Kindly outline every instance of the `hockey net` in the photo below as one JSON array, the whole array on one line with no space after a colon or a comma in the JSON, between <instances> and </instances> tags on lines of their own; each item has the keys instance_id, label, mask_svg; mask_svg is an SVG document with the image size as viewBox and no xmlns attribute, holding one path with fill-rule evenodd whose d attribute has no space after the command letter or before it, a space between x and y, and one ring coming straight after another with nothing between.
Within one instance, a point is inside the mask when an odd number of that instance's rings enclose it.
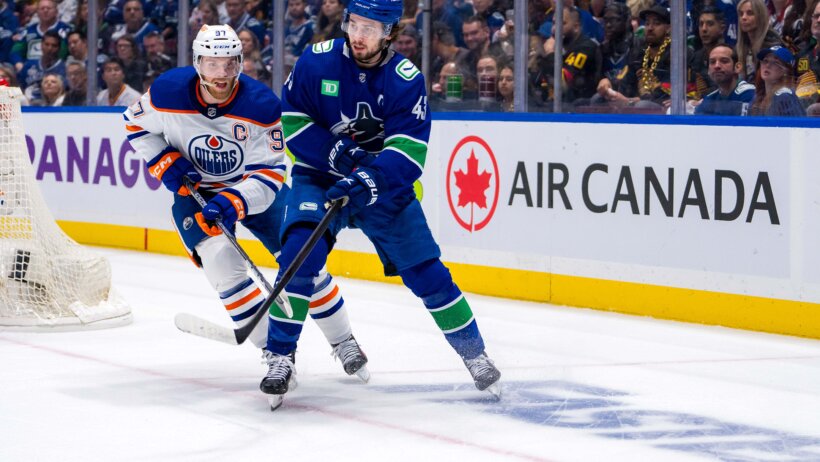
<instances>
[{"instance_id":1,"label":"hockey net","mask_svg":"<svg viewBox=\"0 0 820 462\"><path fill-rule=\"evenodd\" d=\"M114 291L111 284L111 266L105 258L76 243L61 230L47 207L38 187L24 141L20 100L22 95L19 88L0 86L0 329L31 330L72 330L111 327L131 322L131 309Z\"/></svg>"}]
</instances>

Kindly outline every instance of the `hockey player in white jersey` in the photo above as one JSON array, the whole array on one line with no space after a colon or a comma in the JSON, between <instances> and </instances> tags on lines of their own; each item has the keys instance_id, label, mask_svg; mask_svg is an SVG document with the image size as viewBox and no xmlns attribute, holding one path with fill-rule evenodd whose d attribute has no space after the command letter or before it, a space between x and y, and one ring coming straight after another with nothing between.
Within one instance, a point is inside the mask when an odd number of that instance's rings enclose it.
<instances>
[{"instance_id":1,"label":"hockey player in white jersey","mask_svg":"<svg viewBox=\"0 0 820 462\"><path fill-rule=\"evenodd\" d=\"M141 99L124 112L129 140L136 151L144 157L150 174L161 181L174 194L173 221L189 256L202 268L238 329L248 323L264 301L266 295L248 275L244 260L215 224L217 217L231 230L238 220L257 237L273 255L278 255L281 249L279 234L285 200L287 194L284 138L281 127L281 102L270 89L241 73L243 59L240 40L230 25L203 26L193 43L194 66L170 70L159 77ZM333 279L325 270L316 279L316 288L310 300L310 315L319 326L349 375L355 374L365 381L370 377L365 366L367 359L353 336L342 297ZM256 346L265 349L269 321L267 315L256 327L249 338ZM184 182L186 176L208 202L203 208L189 195ZM269 361L271 354L263 350L264 357Z\"/></svg>"}]
</instances>

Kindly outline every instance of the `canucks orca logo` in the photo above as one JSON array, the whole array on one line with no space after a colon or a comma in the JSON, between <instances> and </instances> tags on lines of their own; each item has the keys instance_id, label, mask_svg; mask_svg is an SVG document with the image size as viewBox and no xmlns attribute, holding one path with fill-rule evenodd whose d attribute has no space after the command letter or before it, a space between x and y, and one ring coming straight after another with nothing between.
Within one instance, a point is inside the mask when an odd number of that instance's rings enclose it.
<instances>
[{"instance_id":1,"label":"canucks orca logo","mask_svg":"<svg viewBox=\"0 0 820 462\"><path fill-rule=\"evenodd\" d=\"M188 151L194 164L203 171L214 176L223 176L236 172L243 163L244 155L243 151L240 145L236 142L218 135L200 135L192 139L188 146Z\"/></svg>"},{"instance_id":2,"label":"canucks orca logo","mask_svg":"<svg viewBox=\"0 0 820 462\"><path fill-rule=\"evenodd\" d=\"M371 152L378 152L383 148L384 132L384 123L382 119L376 117L373 113L371 106L366 102L357 102L357 110L356 115L352 118L347 117L344 113L340 113L341 121L336 124L331 128L331 132L335 135L342 134L349 136L353 139L364 149Z\"/></svg>"}]
</instances>

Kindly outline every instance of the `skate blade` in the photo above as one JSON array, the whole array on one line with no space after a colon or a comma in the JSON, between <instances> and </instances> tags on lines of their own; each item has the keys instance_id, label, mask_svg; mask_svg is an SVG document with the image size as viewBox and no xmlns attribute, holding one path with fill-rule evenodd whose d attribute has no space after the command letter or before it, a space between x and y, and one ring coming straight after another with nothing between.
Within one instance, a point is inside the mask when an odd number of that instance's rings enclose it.
<instances>
[{"instance_id":1,"label":"skate blade","mask_svg":"<svg viewBox=\"0 0 820 462\"><path fill-rule=\"evenodd\" d=\"M500 381L496 381L496 382L486 388L485 391L492 395L496 401L500 401L502 396L502 387Z\"/></svg>"},{"instance_id":2,"label":"skate blade","mask_svg":"<svg viewBox=\"0 0 820 462\"><path fill-rule=\"evenodd\" d=\"M366 364L359 369L359 370L355 372L355 374L362 382L367 383L369 382L370 376L369 370L368 370Z\"/></svg>"},{"instance_id":3,"label":"skate blade","mask_svg":"<svg viewBox=\"0 0 820 462\"><path fill-rule=\"evenodd\" d=\"M271 412L272 412L279 408L283 403L284 399L284 395L268 395L268 400L270 407Z\"/></svg>"}]
</instances>

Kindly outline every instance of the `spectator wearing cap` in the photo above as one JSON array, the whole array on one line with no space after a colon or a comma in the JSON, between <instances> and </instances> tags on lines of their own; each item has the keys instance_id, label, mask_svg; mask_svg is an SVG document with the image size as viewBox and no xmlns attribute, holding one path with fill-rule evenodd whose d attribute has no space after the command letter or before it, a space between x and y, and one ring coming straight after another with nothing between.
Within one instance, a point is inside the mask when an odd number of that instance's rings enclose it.
<instances>
[{"instance_id":1,"label":"spectator wearing cap","mask_svg":"<svg viewBox=\"0 0 820 462\"><path fill-rule=\"evenodd\" d=\"M759 61L758 75L756 81L756 91L751 110L751 115L780 116L804 116L805 112L793 90L794 84L793 71L795 59L792 53L786 48L782 46L776 46L759 51L757 57Z\"/></svg>"},{"instance_id":2,"label":"spectator wearing cap","mask_svg":"<svg viewBox=\"0 0 820 462\"><path fill-rule=\"evenodd\" d=\"M401 31L393 44L393 48L399 53L412 62L419 68L421 68L420 38L415 28L411 25L406 25Z\"/></svg>"},{"instance_id":3,"label":"spectator wearing cap","mask_svg":"<svg viewBox=\"0 0 820 462\"><path fill-rule=\"evenodd\" d=\"M285 20L285 28L284 41L285 53L296 58L300 57L306 47L312 40L314 33L314 23L313 19L307 11L307 5L306 0L288 0L287 9L287 14Z\"/></svg>"},{"instance_id":4,"label":"spectator wearing cap","mask_svg":"<svg viewBox=\"0 0 820 462\"><path fill-rule=\"evenodd\" d=\"M630 58L633 50L637 45L631 28L631 11L625 4L616 2L609 5L605 8L603 18L605 38L601 46L602 62L602 77L596 88L597 95L593 97L592 101L595 105L607 102L615 104L626 104L629 98L633 98L637 96L634 72L629 72Z\"/></svg>"},{"instance_id":5,"label":"spectator wearing cap","mask_svg":"<svg viewBox=\"0 0 820 462\"><path fill-rule=\"evenodd\" d=\"M124 23L116 26L111 34L112 43L117 43L118 39L126 35L131 36L137 45L139 54L143 52L142 45L143 38L151 32L159 32L159 29L145 17L143 4L142 0L127 0L123 7L123 13ZM112 54L116 53L117 49L112 49Z\"/></svg>"},{"instance_id":6,"label":"spectator wearing cap","mask_svg":"<svg viewBox=\"0 0 820 462\"><path fill-rule=\"evenodd\" d=\"M640 108L649 109L655 109L669 106L671 102L671 60L670 13L668 9L658 4L642 11L639 16L644 24L645 32L644 41L642 45L633 49L629 72L633 72L637 86L636 90L639 100L631 99L630 103ZM691 60L692 50L687 48L687 57Z\"/></svg>"},{"instance_id":7,"label":"spectator wearing cap","mask_svg":"<svg viewBox=\"0 0 820 462\"><path fill-rule=\"evenodd\" d=\"M739 116L748 115L750 105L754 99L755 87L739 78L740 65L736 51L727 44L719 44L711 49L709 57L709 76L717 88L703 98L701 102L695 108L695 114L702 115L732 115Z\"/></svg>"},{"instance_id":8,"label":"spectator wearing cap","mask_svg":"<svg viewBox=\"0 0 820 462\"><path fill-rule=\"evenodd\" d=\"M783 44L778 34L770 28L769 15L767 8L763 0L740 0L737 7L740 31L736 48L741 65L741 77L748 80L754 77L757 67L757 55L760 50Z\"/></svg>"}]
</instances>

